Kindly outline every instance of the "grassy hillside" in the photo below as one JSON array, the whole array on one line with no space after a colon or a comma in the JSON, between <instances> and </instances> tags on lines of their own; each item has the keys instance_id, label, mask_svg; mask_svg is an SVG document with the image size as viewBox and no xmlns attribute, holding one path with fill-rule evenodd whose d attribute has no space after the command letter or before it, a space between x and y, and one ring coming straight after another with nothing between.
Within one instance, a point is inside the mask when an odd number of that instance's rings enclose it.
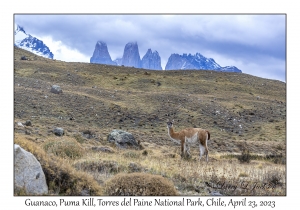
<instances>
[{"instance_id":1,"label":"grassy hillside","mask_svg":"<svg viewBox=\"0 0 300 210\"><path fill-rule=\"evenodd\" d=\"M85 154L79 158L69 160L71 165L79 170L78 164L100 164L111 161L119 166L117 172L130 172L130 163L134 162L146 173L160 174L172 180L182 194L207 194L209 190L206 186L201 187L209 178L208 171L213 169L226 167L226 171L215 173L215 177L228 177L237 179L264 180L262 175L279 171L285 176L285 165L274 163L274 156L277 162L284 162L286 151L286 84L279 81L265 79L245 74L205 71L154 71L134 68L84 63L70 63L42 58L21 49L15 47L14 76L14 122L21 122L31 120L32 126L19 127L15 125L15 133L34 142L42 147L47 141L59 139L51 132L55 126L65 128L65 138L75 139L85 150ZM179 153L179 146L172 142L167 135L166 119L175 120L175 131L188 127L199 127L209 130L211 134L211 139L208 144L210 155L210 161L207 165L196 161L198 154L198 147L194 146L191 150L194 159L181 161ZM106 141L106 137L114 129L121 129L132 133L145 149L140 151L125 151L116 149ZM236 158L244 148L248 149L255 159L248 164L240 164ZM113 173L96 173L92 169L85 172L92 174L101 186ZM109 146L116 152L111 154L96 152L91 148L99 146ZM62 95L50 93L51 85L59 85L63 91ZM285 188L281 186L281 190L277 189L276 194L285 194ZM29 60L21 60L21 56L26 56ZM90 133L89 139L84 133ZM284 177L279 181L284 183ZM195 182L190 184L191 178Z\"/></svg>"}]
</instances>

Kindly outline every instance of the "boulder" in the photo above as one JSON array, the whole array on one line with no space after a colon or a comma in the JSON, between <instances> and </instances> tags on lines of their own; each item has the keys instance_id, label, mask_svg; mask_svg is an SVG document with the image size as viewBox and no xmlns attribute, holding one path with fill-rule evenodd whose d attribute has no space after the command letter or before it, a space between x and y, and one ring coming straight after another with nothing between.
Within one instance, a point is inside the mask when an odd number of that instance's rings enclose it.
<instances>
[{"instance_id":1,"label":"boulder","mask_svg":"<svg viewBox=\"0 0 300 210\"><path fill-rule=\"evenodd\" d=\"M55 135L59 136L63 136L64 134L64 130L61 128L57 127L56 129L55 127L53 131Z\"/></svg>"},{"instance_id":2,"label":"boulder","mask_svg":"<svg viewBox=\"0 0 300 210\"><path fill-rule=\"evenodd\" d=\"M32 124L30 120L27 120L25 123L26 126L32 126Z\"/></svg>"},{"instance_id":3,"label":"boulder","mask_svg":"<svg viewBox=\"0 0 300 210\"><path fill-rule=\"evenodd\" d=\"M137 142L132 134L121 130L114 130L108 135L107 140L112 143L115 143L117 147L121 148L125 148L132 147L138 148L139 146Z\"/></svg>"},{"instance_id":4,"label":"boulder","mask_svg":"<svg viewBox=\"0 0 300 210\"><path fill-rule=\"evenodd\" d=\"M29 59L25 56L23 56L22 55L21 60L27 60Z\"/></svg>"},{"instance_id":5,"label":"boulder","mask_svg":"<svg viewBox=\"0 0 300 210\"><path fill-rule=\"evenodd\" d=\"M55 94L59 94L63 92L62 91L60 87L61 86L55 85L54 84L51 88L51 92Z\"/></svg>"},{"instance_id":6,"label":"boulder","mask_svg":"<svg viewBox=\"0 0 300 210\"><path fill-rule=\"evenodd\" d=\"M17 125L20 127L24 127L24 126L21 122L17 122Z\"/></svg>"},{"instance_id":7,"label":"boulder","mask_svg":"<svg viewBox=\"0 0 300 210\"><path fill-rule=\"evenodd\" d=\"M46 181L46 179L44 173L40 164L32 153L28 152L19 146L20 145L15 144L14 147L14 185L15 193L16 193L21 190L25 190L26 195L43 195L48 194L48 187Z\"/></svg>"}]
</instances>

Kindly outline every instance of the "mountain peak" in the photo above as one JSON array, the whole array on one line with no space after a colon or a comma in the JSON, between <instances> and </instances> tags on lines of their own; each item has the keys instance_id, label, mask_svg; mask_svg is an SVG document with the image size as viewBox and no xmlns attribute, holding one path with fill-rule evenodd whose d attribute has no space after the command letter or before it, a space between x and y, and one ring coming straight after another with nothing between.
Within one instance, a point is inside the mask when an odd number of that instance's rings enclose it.
<instances>
[{"instance_id":1,"label":"mountain peak","mask_svg":"<svg viewBox=\"0 0 300 210\"><path fill-rule=\"evenodd\" d=\"M141 67L145 69L162 70L161 63L161 59L157 51L152 52L151 48L150 50L149 48L146 53L142 59L141 64L142 62Z\"/></svg>"},{"instance_id":2,"label":"mountain peak","mask_svg":"<svg viewBox=\"0 0 300 210\"><path fill-rule=\"evenodd\" d=\"M109 65L116 65L116 63L112 61L110 55L108 51L107 45L106 43L102 41L98 41L96 44L95 49L93 55L90 59L90 63L108 64Z\"/></svg>"},{"instance_id":3,"label":"mountain peak","mask_svg":"<svg viewBox=\"0 0 300 210\"><path fill-rule=\"evenodd\" d=\"M27 35L23 27L19 25L15 25L15 36L16 34L16 33L21 32L22 32Z\"/></svg>"},{"instance_id":4,"label":"mountain peak","mask_svg":"<svg viewBox=\"0 0 300 210\"><path fill-rule=\"evenodd\" d=\"M165 70L187 69L206 70L226 71L227 72L241 72L239 73L243 72L237 68L233 66L221 67L218 63L217 64L213 58L207 58L201 54L197 53L194 55L184 53L183 55L175 54L171 54L166 65Z\"/></svg>"},{"instance_id":5,"label":"mountain peak","mask_svg":"<svg viewBox=\"0 0 300 210\"><path fill-rule=\"evenodd\" d=\"M24 49L33 53L37 55L45 57L51 59L53 59L53 54L48 47L42 41L31 35L26 33L23 27L16 24L15 25L15 30L14 35L15 33L14 41L15 45L20 48Z\"/></svg>"},{"instance_id":6,"label":"mountain peak","mask_svg":"<svg viewBox=\"0 0 300 210\"><path fill-rule=\"evenodd\" d=\"M128 42L127 45L137 45L137 42L135 41L131 41L133 42Z\"/></svg>"},{"instance_id":7,"label":"mountain peak","mask_svg":"<svg viewBox=\"0 0 300 210\"><path fill-rule=\"evenodd\" d=\"M107 46L107 44L106 43L102 41L98 41L97 44L100 45Z\"/></svg>"},{"instance_id":8,"label":"mountain peak","mask_svg":"<svg viewBox=\"0 0 300 210\"><path fill-rule=\"evenodd\" d=\"M139 51L138 47L137 42L128 42L125 46L123 55L122 60L122 65L127 66L139 68L141 67L141 61L139 53Z\"/></svg>"},{"instance_id":9,"label":"mountain peak","mask_svg":"<svg viewBox=\"0 0 300 210\"><path fill-rule=\"evenodd\" d=\"M222 67L221 66L220 71L233 72L237 72L242 73L242 71L236 67L234 66L224 66L226 67Z\"/></svg>"}]
</instances>

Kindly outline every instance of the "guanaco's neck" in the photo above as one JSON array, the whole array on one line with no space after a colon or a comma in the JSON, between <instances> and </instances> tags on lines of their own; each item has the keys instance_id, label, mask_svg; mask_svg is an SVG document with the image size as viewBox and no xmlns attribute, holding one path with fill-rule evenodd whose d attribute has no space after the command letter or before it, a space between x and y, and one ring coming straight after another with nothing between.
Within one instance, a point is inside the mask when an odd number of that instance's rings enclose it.
<instances>
[{"instance_id":1,"label":"guanaco's neck","mask_svg":"<svg viewBox=\"0 0 300 210\"><path fill-rule=\"evenodd\" d=\"M168 133L170 137L171 138L176 140L180 140L178 138L178 133L174 131L173 127L169 128L168 126Z\"/></svg>"}]
</instances>

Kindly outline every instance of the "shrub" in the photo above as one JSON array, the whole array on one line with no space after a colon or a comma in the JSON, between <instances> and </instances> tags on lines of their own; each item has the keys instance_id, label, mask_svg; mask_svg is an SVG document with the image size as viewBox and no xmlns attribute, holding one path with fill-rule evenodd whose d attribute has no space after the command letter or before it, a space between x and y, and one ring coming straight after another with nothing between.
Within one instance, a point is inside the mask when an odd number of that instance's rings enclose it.
<instances>
[{"instance_id":1,"label":"shrub","mask_svg":"<svg viewBox=\"0 0 300 210\"><path fill-rule=\"evenodd\" d=\"M277 185L281 184L282 175L275 170L271 171L269 171L264 177L264 181L268 183L270 183L276 186Z\"/></svg>"},{"instance_id":2,"label":"shrub","mask_svg":"<svg viewBox=\"0 0 300 210\"><path fill-rule=\"evenodd\" d=\"M74 159L82 157L84 153L84 150L79 144L76 140L68 138L63 138L61 139L49 140L45 142L43 146L46 152L51 153L52 153L57 156L64 158L66 158L66 157Z\"/></svg>"},{"instance_id":3,"label":"shrub","mask_svg":"<svg viewBox=\"0 0 300 210\"><path fill-rule=\"evenodd\" d=\"M241 172L239 175L239 177L248 177L248 174L244 172Z\"/></svg>"},{"instance_id":4,"label":"shrub","mask_svg":"<svg viewBox=\"0 0 300 210\"><path fill-rule=\"evenodd\" d=\"M148 150L144 150L142 153L142 155L147 156L148 154Z\"/></svg>"},{"instance_id":5,"label":"shrub","mask_svg":"<svg viewBox=\"0 0 300 210\"><path fill-rule=\"evenodd\" d=\"M143 173L132 173L128 174L119 174L113 177L105 183L105 190L108 195L113 196L170 196L179 195L175 188L172 182L167 179L162 177L162 176Z\"/></svg>"},{"instance_id":6,"label":"shrub","mask_svg":"<svg viewBox=\"0 0 300 210\"><path fill-rule=\"evenodd\" d=\"M139 172L147 170L146 168L145 170L145 168L140 165L142 164L133 163L135 162L130 162L128 166L129 173L130 172Z\"/></svg>"},{"instance_id":7,"label":"shrub","mask_svg":"<svg viewBox=\"0 0 300 210\"><path fill-rule=\"evenodd\" d=\"M81 144L85 142L85 140L82 136L81 134L75 134L74 137L77 142Z\"/></svg>"},{"instance_id":8,"label":"shrub","mask_svg":"<svg viewBox=\"0 0 300 210\"><path fill-rule=\"evenodd\" d=\"M114 174L119 172L120 170L124 170L124 167L120 166L117 162L113 161L101 160L85 160L81 161L78 161L78 162L74 164L75 168L79 170L92 172L105 173L110 173Z\"/></svg>"},{"instance_id":9,"label":"shrub","mask_svg":"<svg viewBox=\"0 0 300 210\"><path fill-rule=\"evenodd\" d=\"M279 154L270 154L266 155L266 159L271 161L275 163L276 164L286 164L286 157L283 156L282 153L281 154L277 155Z\"/></svg>"},{"instance_id":10,"label":"shrub","mask_svg":"<svg viewBox=\"0 0 300 210\"><path fill-rule=\"evenodd\" d=\"M48 154L39 146L37 144L15 134L14 142L19 145L26 150L34 155L40 163L44 172L49 191L50 194L67 195L72 195L76 196L85 195L91 195L95 196L98 195L102 195L102 190L98 183L94 179L93 177L85 173L76 171L68 162L58 157Z\"/></svg>"},{"instance_id":11,"label":"shrub","mask_svg":"<svg viewBox=\"0 0 300 210\"><path fill-rule=\"evenodd\" d=\"M240 156L238 156L238 160L242 163L249 163L251 159L251 157L250 153L248 149L243 149L243 150Z\"/></svg>"},{"instance_id":12,"label":"shrub","mask_svg":"<svg viewBox=\"0 0 300 210\"><path fill-rule=\"evenodd\" d=\"M241 163L249 163L252 158L254 158L250 155L250 151L247 149L247 145L246 142L245 142L240 149L241 149L242 152L241 155L238 155L237 158L240 162Z\"/></svg>"},{"instance_id":13,"label":"shrub","mask_svg":"<svg viewBox=\"0 0 300 210\"><path fill-rule=\"evenodd\" d=\"M122 154L122 155L127 158L131 158L136 159L140 157L140 154L138 152L132 151L128 151Z\"/></svg>"}]
</instances>

